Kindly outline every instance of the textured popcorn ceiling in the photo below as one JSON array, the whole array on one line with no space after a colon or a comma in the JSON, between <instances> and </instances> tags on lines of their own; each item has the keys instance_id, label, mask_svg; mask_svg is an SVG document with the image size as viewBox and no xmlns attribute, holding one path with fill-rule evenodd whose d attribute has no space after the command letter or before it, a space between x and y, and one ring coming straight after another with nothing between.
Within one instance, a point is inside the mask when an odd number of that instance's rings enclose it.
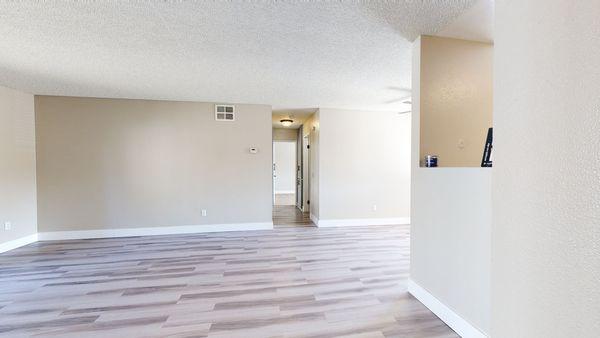
<instances>
[{"instance_id":1,"label":"textured popcorn ceiling","mask_svg":"<svg viewBox=\"0 0 600 338\"><path fill-rule=\"evenodd\" d=\"M404 109L402 99L410 95L411 41L421 34L434 34L473 5L474 0L438 1L329 1L325 2L267 1L172 2L168 1L142 2L130 1L62 2L0 2L0 84L37 94L253 103L271 104L277 108L326 107L389 110Z\"/></svg>"},{"instance_id":2,"label":"textured popcorn ceiling","mask_svg":"<svg viewBox=\"0 0 600 338\"><path fill-rule=\"evenodd\" d=\"M485 42L493 42L494 24L494 0L477 0L473 6L467 10L457 18L436 33L436 36L446 37Z\"/></svg>"}]
</instances>

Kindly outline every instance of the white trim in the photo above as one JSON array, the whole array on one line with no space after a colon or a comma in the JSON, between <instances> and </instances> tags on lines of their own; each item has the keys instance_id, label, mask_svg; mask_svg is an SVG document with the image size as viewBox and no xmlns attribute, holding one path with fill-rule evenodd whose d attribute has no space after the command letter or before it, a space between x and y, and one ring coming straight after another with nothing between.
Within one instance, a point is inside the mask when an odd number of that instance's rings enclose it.
<instances>
[{"instance_id":1,"label":"white trim","mask_svg":"<svg viewBox=\"0 0 600 338\"><path fill-rule=\"evenodd\" d=\"M398 218L369 218L359 219L321 219L316 223L318 227L327 227L350 226L358 226L381 225L401 225L410 224L410 217L400 217Z\"/></svg>"},{"instance_id":2,"label":"white trim","mask_svg":"<svg viewBox=\"0 0 600 338\"><path fill-rule=\"evenodd\" d=\"M237 231L264 230L269 230L273 229L273 222L265 222L263 223L245 223L223 224L192 225L176 226L147 227L139 228L105 229L90 230L66 231L42 232L38 234L39 240L58 240L79 239L102 238L121 237L144 236L180 234L214 232Z\"/></svg>"},{"instance_id":3,"label":"white trim","mask_svg":"<svg viewBox=\"0 0 600 338\"><path fill-rule=\"evenodd\" d=\"M295 194L295 190L277 190L273 192L276 194Z\"/></svg>"},{"instance_id":4,"label":"white trim","mask_svg":"<svg viewBox=\"0 0 600 338\"><path fill-rule=\"evenodd\" d=\"M39 234L35 233L30 235L13 240L3 243L0 244L0 253L2 253L33 243L37 241L38 241L38 235Z\"/></svg>"},{"instance_id":5,"label":"white trim","mask_svg":"<svg viewBox=\"0 0 600 338\"><path fill-rule=\"evenodd\" d=\"M408 292L416 298L459 335L464 338L487 338L487 335L478 329L447 306L444 304L424 288L420 286L409 278L407 285L408 287Z\"/></svg>"},{"instance_id":6,"label":"white trim","mask_svg":"<svg viewBox=\"0 0 600 338\"><path fill-rule=\"evenodd\" d=\"M319 220L317 216L312 213L310 213L310 218L313 223L317 226L319 225Z\"/></svg>"}]
</instances>

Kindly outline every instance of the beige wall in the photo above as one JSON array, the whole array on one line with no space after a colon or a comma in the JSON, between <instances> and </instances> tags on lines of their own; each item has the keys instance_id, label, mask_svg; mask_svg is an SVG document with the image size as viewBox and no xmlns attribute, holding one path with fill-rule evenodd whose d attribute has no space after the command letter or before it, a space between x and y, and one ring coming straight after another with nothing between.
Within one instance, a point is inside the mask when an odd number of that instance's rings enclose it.
<instances>
[{"instance_id":1,"label":"beige wall","mask_svg":"<svg viewBox=\"0 0 600 338\"><path fill-rule=\"evenodd\" d=\"M422 36L421 43L420 89L421 93L420 160L427 154L438 155L439 166L454 167L480 167L482 155L488 128L492 127L493 83L492 75L493 59L493 48L492 44L447 38Z\"/></svg>"},{"instance_id":2,"label":"beige wall","mask_svg":"<svg viewBox=\"0 0 600 338\"><path fill-rule=\"evenodd\" d=\"M64 230L78 230L259 222L271 222L272 179L271 174L272 145L271 130L271 107L263 105L236 105L236 122L216 122L214 118L214 105L209 103L56 97L36 96L36 109L39 228L41 232ZM258 147L258 154L249 154L249 147ZM207 209L207 217L201 217L201 209Z\"/></svg>"},{"instance_id":3,"label":"beige wall","mask_svg":"<svg viewBox=\"0 0 600 338\"><path fill-rule=\"evenodd\" d=\"M476 333L470 332L463 335L466 337L481 333L488 334L490 330L490 315L491 223L491 190L492 168L424 168L419 166L419 145L422 102L429 96L427 92L423 92L424 87L419 85L420 79L421 39L417 39L413 46L412 103L412 148L411 227L411 264L410 279L457 314L474 328Z\"/></svg>"},{"instance_id":4,"label":"beige wall","mask_svg":"<svg viewBox=\"0 0 600 338\"><path fill-rule=\"evenodd\" d=\"M586 338L600 337L600 40L600 6L598 1L549 1L534 0L521 2L496 1L495 96L494 114L495 136L493 191L492 272L492 337L533 338L577 337Z\"/></svg>"},{"instance_id":5,"label":"beige wall","mask_svg":"<svg viewBox=\"0 0 600 338\"><path fill-rule=\"evenodd\" d=\"M319 220L402 218L408 218L410 214L410 114L400 115L396 112L382 112L330 109L321 108L319 112L320 137L319 148Z\"/></svg>"},{"instance_id":6,"label":"beige wall","mask_svg":"<svg viewBox=\"0 0 600 338\"><path fill-rule=\"evenodd\" d=\"M29 235L35 234L37 230L36 189L35 144L34 99L33 95L6 88L0 86L0 244ZM11 222L12 230L8 231L4 230L4 222Z\"/></svg>"},{"instance_id":7,"label":"beige wall","mask_svg":"<svg viewBox=\"0 0 600 338\"><path fill-rule=\"evenodd\" d=\"M296 141L298 136L298 129L288 129L278 128L274 128L272 129L273 139L275 141Z\"/></svg>"},{"instance_id":8,"label":"beige wall","mask_svg":"<svg viewBox=\"0 0 600 338\"><path fill-rule=\"evenodd\" d=\"M305 136L309 135L310 133L318 127L318 109L317 112L306 119L301 128L302 128L302 135Z\"/></svg>"}]
</instances>

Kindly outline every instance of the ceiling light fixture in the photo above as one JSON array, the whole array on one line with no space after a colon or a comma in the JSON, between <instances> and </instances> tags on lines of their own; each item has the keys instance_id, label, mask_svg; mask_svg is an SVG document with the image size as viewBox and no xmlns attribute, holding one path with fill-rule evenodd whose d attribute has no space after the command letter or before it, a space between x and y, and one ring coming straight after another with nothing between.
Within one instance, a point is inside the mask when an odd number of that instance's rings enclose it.
<instances>
[{"instance_id":1,"label":"ceiling light fixture","mask_svg":"<svg viewBox=\"0 0 600 338\"><path fill-rule=\"evenodd\" d=\"M291 119L284 119L280 120L280 122L284 127L288 127L292 125L294 121Z\"/></svg>"}]
</instances>

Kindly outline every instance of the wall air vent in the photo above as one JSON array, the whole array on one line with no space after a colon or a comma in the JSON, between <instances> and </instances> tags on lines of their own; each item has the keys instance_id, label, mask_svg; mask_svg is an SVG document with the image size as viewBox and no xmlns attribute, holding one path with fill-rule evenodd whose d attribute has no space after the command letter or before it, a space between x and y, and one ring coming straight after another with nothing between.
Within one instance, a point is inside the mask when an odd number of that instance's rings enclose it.
<instances>
[{"instance_id":1,"label":"wall air vent","mask_svg":"<svg viewBox=\"0 0 600 338\"><path fill-rule=\"evenodd\" d=\"M215 104L215 117L216 121L235 121L235 106L233 105L221 105L217 104L216 106Z\"/></svg>"}]
</instances>

